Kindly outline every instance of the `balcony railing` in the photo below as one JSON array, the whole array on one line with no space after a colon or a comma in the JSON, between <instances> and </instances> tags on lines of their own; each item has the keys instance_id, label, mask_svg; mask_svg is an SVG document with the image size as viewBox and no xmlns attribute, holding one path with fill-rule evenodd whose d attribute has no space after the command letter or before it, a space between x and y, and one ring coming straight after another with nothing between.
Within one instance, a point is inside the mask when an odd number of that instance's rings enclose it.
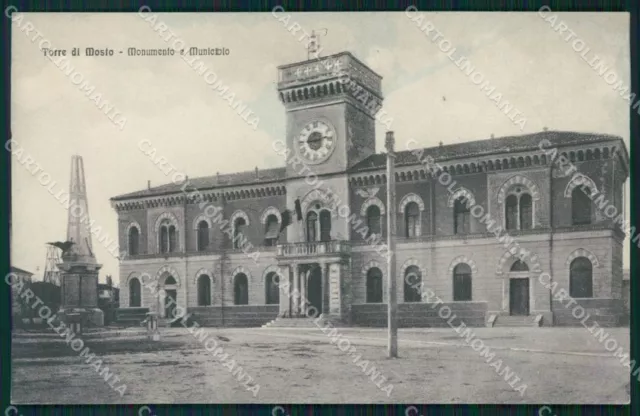
<instances>
[{"instance_id":1,"label":"balcony railing","mask_svg":"<svg viewBox=\"0 0 640 416\"><path fill-rule=\"evenodd\" d=\"M347 254L351 252L351 246L349 241L343 241L333 240L331 241L309 242L282 244L277 246L277 256L288 257L315 255L334 255Z\"/></svg>"}]
</instances>

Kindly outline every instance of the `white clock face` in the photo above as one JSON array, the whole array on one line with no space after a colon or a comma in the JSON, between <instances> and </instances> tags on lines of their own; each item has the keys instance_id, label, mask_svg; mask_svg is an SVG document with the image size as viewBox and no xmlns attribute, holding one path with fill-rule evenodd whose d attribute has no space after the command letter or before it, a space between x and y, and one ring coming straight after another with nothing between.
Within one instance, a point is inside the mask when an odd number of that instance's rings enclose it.
<instances>
[{"instance_id":1,"label":"white clock face","mask_svg":"<svg viewBox=\"0 0 640 416\"><path fill-rule=\"evenodd\" d=\"M334 128L326 122L322 121L313 121L306 125L297 137L297 145L299 153L304 159L311 163L319 163L327 159L331 154L335 147L336 141L336 134Z\"/></svg>"}]
</instances>

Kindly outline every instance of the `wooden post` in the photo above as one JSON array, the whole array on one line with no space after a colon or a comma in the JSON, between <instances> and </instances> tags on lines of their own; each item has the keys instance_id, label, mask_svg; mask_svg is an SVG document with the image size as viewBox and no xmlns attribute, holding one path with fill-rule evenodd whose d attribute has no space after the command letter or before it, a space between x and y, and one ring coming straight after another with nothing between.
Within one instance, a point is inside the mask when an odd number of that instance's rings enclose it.
<instances>
[{"instance_id":1,"label":"wooden post","mask_svg":"<svg viewBox=\"0 0 640 416\"><path fill-rule=\"evenodd\" d=\"M394 132L389 130L386 134L385 145L387 152L387 167L386 171L387 179L387 229L388 261L387 265L388 275L387 295L388 309L388 358L397 358L397 307L396 284L396 261L395 250L396 228L395 166L394 139Z\"/></svg>"}]
</instances>

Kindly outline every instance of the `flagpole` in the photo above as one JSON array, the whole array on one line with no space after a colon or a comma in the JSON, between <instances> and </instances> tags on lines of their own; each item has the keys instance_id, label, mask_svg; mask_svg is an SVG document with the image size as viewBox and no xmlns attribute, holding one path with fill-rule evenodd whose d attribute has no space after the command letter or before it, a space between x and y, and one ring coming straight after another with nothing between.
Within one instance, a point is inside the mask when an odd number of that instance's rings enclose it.
<instances>
[{"instance_id":1,"label":"flagpole","mask_svg":"<svg viewBox=\"0 0 640 416\"><path fill-rule=\"evenodd\" d=\"M395 254L396 226L395 167L395 157L394 146L395 142L393 130L386 133L385 144L387 152L387 227L388 263L388 285L387 289L388 305L388 358L397 358L397 308L396 285L396 258Z\"/></svg>"}]
</instances>

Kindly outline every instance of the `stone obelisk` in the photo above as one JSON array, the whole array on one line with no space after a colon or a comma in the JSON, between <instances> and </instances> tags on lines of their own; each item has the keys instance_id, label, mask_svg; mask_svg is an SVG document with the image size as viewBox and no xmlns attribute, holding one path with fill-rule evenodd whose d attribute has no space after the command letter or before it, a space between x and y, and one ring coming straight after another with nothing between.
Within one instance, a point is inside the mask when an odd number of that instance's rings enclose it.
<instances>
[{"instance_id":1,"label":"stone obelisk","mask_svg":"<svg viewBox=\"0 0 640 416\"><path fill-rule=\"evenodd\" d=\"M59 316L64 320L70 313L74 316L80 314L85 325L98 326L104 326L104 314L98 307L98 273L102 265L97 263L92 246L90 221L86 189L83 160L81 156L73 155L71 163L71 171L69 195L69 206L67 230L67 241L74 243L61 255L62 261L58 266L61 272L61 309Z\"/></svg>"}]
</instances>

